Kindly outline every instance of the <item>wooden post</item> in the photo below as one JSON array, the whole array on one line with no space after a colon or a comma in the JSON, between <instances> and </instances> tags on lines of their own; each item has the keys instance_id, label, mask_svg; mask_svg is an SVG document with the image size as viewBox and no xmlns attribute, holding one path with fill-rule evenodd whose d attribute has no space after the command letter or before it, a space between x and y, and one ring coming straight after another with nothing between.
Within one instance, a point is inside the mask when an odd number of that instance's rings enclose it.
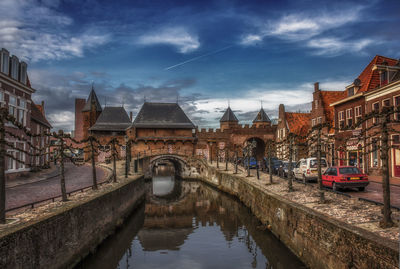
<instances>
[{"instance_id":1,"label":"wooden post","mask_svg":"<svg viewBox=\"0 0 400 269\"><path fill-rule=\"evenodd\" d=\"M112 141L112 149L113 165L113 173L112 171L113 181L116 182L117 182L116 169L116 151L115 142L115 138L113 138Z\"/></svg>"},{"instance_id":2,"label":"wooden post","mask_svg":"<svg viewBox=\"0 0 400 269\"><path fill-rule=\"evenodd\" d=\"M92 174L93 184L92 188L93 190L97 190L98 189L97 182L96 170L95 161L95 150L93 142L93 137L91 136L89 136L89 140L91 149L91 156Z\"/></svg>"},{"instance_id":3,"label":"wooden post","mask_svg":"<svg viewBox=\"0 0 400 269\"><path fill-rule=\"evenodd\" d=\"M390 192L389 169L389 147L388 142L389 138L388 131L388 127L387 125L390 120L390 115L387 111L383 109L382 114L384 114L381 121L381 140L382 144L381 147L380 152L382 163L382 172L383 180L382 184L383 190L383 210L382 208L383 217L380 222L380 226L383 228L389 228L394 226L394 224L391 216L392 214L390 200Z\"/></svg>"},{"instance_id":4,"label":"wooden post","mask_svg":"<svg viewBox=\"0 0 400 269\"><path fill-rule=\"evenodd\" d=\"M271 141L272 140L268 141L268 160L269 172L270 184L274 183L273 182L272 169L272 156Z\"/></svg>"},{"instance_id":5,"label":"wooden post","mask_svg":"<svg viewBox=\"0 0 400 269\"><path fill-rule=\"evenodd\" d=\"M320 198L319 203L325 203L325 199L322 182L321 160L321 126L318 127L317 138L317 166L318 180L319 194Z\"/></svg>"},{"instance_id":6,"label":"wooden post","mask_svg":"<svg viewBox=\"0 0 400 269\"><path fill-rule=\"evenodd\" d=\"M288 173L288 190L289 192L293 192L292 174L292 170L293 170L292 166L293 154L293 138L294 138L292 134L288 134L290 135L289 139L289 156Z\"/></svg>"},{"instance_id":7,"label":"wooden post","mask_svg":"<svg viewBox=\"0 0 400 269\"><path fill-rule=\"evenodd\" d=\"M5 157L6 153L5 146L5 121L6 111L3 107L0 112L0 224L6 224L5 203L6 203L5 198Z\"/></svg>"},{"instance_id":8,"label":"wooden post","mask_svg":"<svg viewBox=\"0 0 400 269\"><path fill-rule=\"evenodd\" d=\"M68 201L67 197L65 181L65 176L64 157L64 144L63 135L64 135L62 130L60 130L59 133L60 139L59 137L60 143L59 147L60 155L60 173L61 175L60 180L62 197L62 201L64 202Z\"/></svg>"}]
</instances>

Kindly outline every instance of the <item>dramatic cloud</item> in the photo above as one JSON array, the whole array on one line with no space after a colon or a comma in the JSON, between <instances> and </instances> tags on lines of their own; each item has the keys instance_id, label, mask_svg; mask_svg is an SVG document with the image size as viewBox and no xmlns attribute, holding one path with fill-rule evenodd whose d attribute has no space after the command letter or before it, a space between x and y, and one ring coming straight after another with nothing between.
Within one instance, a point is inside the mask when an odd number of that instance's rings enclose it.
<instances>
[{"instance_id":1,"label":"dramatic cloud","mask_svg":"<svg viewBox=\"0 0 400 269\"><path fill-rule=\"evenodd\" d=\"M2 0L0 3L0 10L2 14L0 21L0 44L5 47L13 53L26 60L38 61L41 60L58 60L73 57L83 57L85 49L90 49L106 43L110 38L108 34L98 33L96 29L84 27L78 31L71 29L74 23L72 18L59 13L55 9L58 5L60 1L47 1L29 0L25 1L19 0Z\"/></svg>"},{"instance_id":2,"label":"dramatic cloud","mask_svg":"<svg viewBox=\"0 0 400 269\"><path fill-rule=\"evenodd\" d=\"M370 39L366 39L346 41L335 38L331 38L316 38L311 40L307 42L307 46L311 48L315 48L316 50L314 53L318 55L332 56L330 57L336 56L344 52L349 53L356 53L361 52L369 45L374 43L377 44L377 42Z\"/></svg>"},{"instance_id":3,"label":"dramatic cloud","mask_svg":"<svg viewBox=\"0 0 400 269\"><path fill-rule=\"evenodd\" d=\"M157 45L161 44L166 45L170 45L176 47L180 53L188 53L196 50L200 47L200 43L197 36L189 33L185 28L181 27L177 27L173 28L167 28L152 32L146 34L141 36L138 41L138 44L145 45Z\"/></svg>"}]
</instances>

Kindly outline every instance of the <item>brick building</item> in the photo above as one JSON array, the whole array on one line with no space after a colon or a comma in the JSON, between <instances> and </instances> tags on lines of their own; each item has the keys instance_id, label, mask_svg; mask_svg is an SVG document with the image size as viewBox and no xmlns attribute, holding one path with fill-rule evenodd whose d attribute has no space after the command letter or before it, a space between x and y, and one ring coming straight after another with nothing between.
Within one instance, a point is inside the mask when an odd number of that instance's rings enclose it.
<instances>
[{"instance_id":1,"label":"brick building","mask_svg":"<svg viewBox=\"0 0 400 269\"><path fill-rule=\"evenodd\" d=\"M310 112L311 122L311 127L312 127L318 124L323 124L327 123L331 126L335 126L334 117L334 108L329 105L335 102L346 97L345 92L343 91L324 91L319 88L319 84L317 81L314 85L313 99L312 104L312 108ZM335 165L335 145L333 137L334 133L334 129L332 128L325 127L321 129L322 139L326 141L323 146L323 152L329 153L324 156L330 164ZM313 155L312 150L309 155Z\"/></svg>"},{"instance_id":2,"label":"brick building","mask_svg":"<svg viewBox=\"0 0 400 269\"><path fill-rule=\"evenodd\" d=\"M336 157L339 165L345 165L356 166L368 173L368 167L369 167L367 154L368 152L366 148L367 144L367 137L365 136L366 124L364 121L360 126L355 126L358 121L365 116L366 112L365 94L375 89L379 86L387 83L387 79L383 78L378 70L373 67L379 65L392 66L396 65L397 60L377 55L372 60L356 79L349 85L345 88L346 97L329 105L334 108L335 124L338 128L335 129L335 141Z\"/></svg>"},{"instance_id":3,"label":"brick building","mask_svg":"<svg viewBox=\"0 0 400 269\"><path fill-rule=\"evenodd\" d=\"M386 106L393 106L400 111L400 61L397 61L397 65L379 64L375 64L372 69L380 73L380 82L378 88L365 93L365 108L367 114L376 111L382 111L382 108ZM368 169L370 174L375 175L381 175L381 170L382 164L379 150L378 149L378 142L381 131L378 119L372 118L366 122L369 149L368 160ZM387 126L396 132L390 131L389 134L389 144L391 147L389 154L389 173L391 177L400 178L400 112L390 116L391 123ZM377 123L378 125L374 127Z\"/></svg>"},{"instance_id":4,"label":"brick building","mask_svg":"<svg viewBox=\"0 0 400 269\"><path fill-rule=\"evenodd\" d=\"M298 136L302 137L306 136L310 129L311 119L311 113L286 112L283 104L279 104L279 116L278 123L276 129L276 135L277 149L276 147L277 158L284 160L289 160L289 145L287 139L290 132ZM301 158L307 157L306 149L303 147L295 146L293 160L297 160ZM305 142L304 138L297 142Z\"/></svg>"},{"instance_id":5,"label":"brick building","mask_svg":"<svg viewBox=\"0 0 400 269\"><path fill-rule=\"evenodd\" d=\"M44 134L50 130L51 126L46 119L44 113L44 106L36 106L32 100L32 94L36 91L31 86L27 72L27 64L14 55L10 56L9 52L3 48L0 52L0 100L2 107L7 107L10 115L14 116L19 123L34 134L42 134L42 136L31 139L32 144L44 148L41 153L45 153L49 140ZM45 164L46 160L46 156L36 158L32 158L22 151L34 152L25 140L29 139L22 131L11 123L5 123L5 130L11 134L6 134L6 141L14 147L6 146L7 154L11 155L15 158L6 157L6 174L8 178L17 176L30 171L32 166L41 165Z\"/></svg>"}]
</instances>

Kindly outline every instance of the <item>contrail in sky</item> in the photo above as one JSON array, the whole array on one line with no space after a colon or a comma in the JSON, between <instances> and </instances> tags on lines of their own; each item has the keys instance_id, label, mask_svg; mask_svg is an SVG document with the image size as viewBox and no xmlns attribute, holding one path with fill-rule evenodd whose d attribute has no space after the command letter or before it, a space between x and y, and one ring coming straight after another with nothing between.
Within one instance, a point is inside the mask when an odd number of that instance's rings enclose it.
<instances>
[{"instance_id":1,"label":"contrail in sky","mask_svg":"<svg viewBox=\"0 0 400 269\"><path fill-rule=\"evenodd\" d=\"M205 57L215 54L230 48L234 46L235 45L231 45L217 50L215 51L210 52L203 55L198 56L185 61L168 67L164 68L164 70L169 70L175 68L179 66L181 66L190 62L192 62Z\"/></svg>"}]
</instances>

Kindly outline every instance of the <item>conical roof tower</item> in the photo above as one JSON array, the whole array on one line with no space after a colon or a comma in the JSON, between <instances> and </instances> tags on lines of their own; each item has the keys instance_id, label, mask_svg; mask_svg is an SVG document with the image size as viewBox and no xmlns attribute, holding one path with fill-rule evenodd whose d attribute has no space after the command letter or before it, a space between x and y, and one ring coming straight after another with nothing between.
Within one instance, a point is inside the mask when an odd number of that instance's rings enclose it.
<instances>
[{"instance_id":1,"label":"conical roof tower","mask_svg":"<svg viewBox=\"0 0 400 269\"><path fill-rule=\"evenodd\" d=\"M229 105L227 109L220 120L220 126L221 130L229 129L238 125L238 120L234 113L231 109Z\"/></svg>"}]
</instances>

